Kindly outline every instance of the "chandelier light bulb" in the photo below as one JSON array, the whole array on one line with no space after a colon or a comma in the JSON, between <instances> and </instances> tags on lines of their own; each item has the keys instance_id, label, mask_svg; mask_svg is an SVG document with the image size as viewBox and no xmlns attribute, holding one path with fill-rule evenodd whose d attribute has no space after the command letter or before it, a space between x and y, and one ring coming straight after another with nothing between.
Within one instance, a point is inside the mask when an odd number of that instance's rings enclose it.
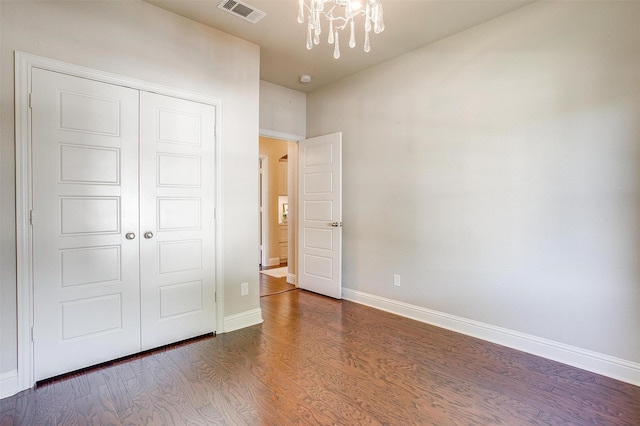
<instances>
[{"instance_id":1,"label":"chandelier light bulb","mask_svg":"<svg viewBox=\"0 0 640 426\"><path fill-rule=\"evenodd\" d=\"M362 18L364 33L364 52L370 52L370 33L371 29L377 35L385 30L382 4L382 0L299 0L298 17L298 22L303 24L306 16L308 26L306 48L310 49L319 44L322 31L322 24L324 20L328 21L328 33L327 42L334 45L334 51L333 55L336 60L340 57L339 32L348 27L350 32L348 46L353 49L356 45L356 18Z\"/></svg>"}]
</instances>

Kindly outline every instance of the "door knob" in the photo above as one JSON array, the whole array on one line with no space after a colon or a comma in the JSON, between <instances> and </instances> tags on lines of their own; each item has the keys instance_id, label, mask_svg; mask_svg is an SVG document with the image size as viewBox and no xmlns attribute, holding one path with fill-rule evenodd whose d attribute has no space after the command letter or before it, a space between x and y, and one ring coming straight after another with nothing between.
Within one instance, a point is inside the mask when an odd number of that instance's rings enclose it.
<instances>
[{"instance_id":1,"label":"door knob","mask_svg":"<svg viewBox=\"0 0 640 426\"><path fill-rule=\"evenodd\" d=\"M330 226L335 227L342 227L342 222L332 222L330 225Z\"/></svg>"},{"instance_id":2,"label":"door knob","mask_svg":"<svg viewBox=\"0 0 640 426\"><path fill-rule=\"evenodd\" d=\"M145 239L149 239L153 238L153 234L154 235L151 231L148 231L144 233L144 237Z\"/></svg>"},{"instance_id":3,"label":"door knob","mask_svg":"<svg viewBox=\"0 0 640 426\"><path fill-rule=\"evenodd\" d=\"M131 232L130 232L125 235L125 238L129 240L133 240L135 237L135 233Z\"/></svg>"}]
</instances>

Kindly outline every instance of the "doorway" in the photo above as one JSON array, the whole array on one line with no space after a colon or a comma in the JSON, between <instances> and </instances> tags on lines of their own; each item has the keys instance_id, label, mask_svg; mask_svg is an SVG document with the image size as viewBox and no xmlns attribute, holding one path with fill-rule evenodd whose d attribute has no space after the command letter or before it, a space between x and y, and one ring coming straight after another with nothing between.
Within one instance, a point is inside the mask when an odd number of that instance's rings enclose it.
<instances>
[{"instance_id":1,"label":"doorway","mask_svg":"<svg viewBox=\"0 0 640 426\"><path fill-rule=\"evenodd\" d=\"M296 289L295 270L295 261L297 237L295 216L296 212L297 187L293 184L297 179L297 143L284 140L265 137L260 137L259 144L259 228L260 254L259 258L260 282L260 297Z\"/></svg>"}]
</instances>

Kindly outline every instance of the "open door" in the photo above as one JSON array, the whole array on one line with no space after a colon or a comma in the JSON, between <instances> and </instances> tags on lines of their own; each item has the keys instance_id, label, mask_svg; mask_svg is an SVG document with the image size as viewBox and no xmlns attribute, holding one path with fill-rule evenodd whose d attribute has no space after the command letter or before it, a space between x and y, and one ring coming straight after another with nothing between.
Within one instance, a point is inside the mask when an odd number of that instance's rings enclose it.
<instances>
[{"instance_id":1,"label":"open door","mask_svg":"<svg viewBox=\"0 0 640 426\"><path fill-rule=\"evenodd\" d=\"M298 284L300 288L339 299L342 297L341 267L342 237L342 175L341 155L342 133L334 133L300 141L299 146L299 209L298 246L299 250L298 263Z\"/></svg>"}]
</instances>

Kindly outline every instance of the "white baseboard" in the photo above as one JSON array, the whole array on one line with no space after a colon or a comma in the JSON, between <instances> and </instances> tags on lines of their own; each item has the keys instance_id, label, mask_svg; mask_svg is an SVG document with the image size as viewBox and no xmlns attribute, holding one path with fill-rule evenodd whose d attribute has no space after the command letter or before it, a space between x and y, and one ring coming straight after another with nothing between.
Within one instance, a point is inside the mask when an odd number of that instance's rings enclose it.
<instances>
[{"instance_id":1,"label":"white baseboard","mask_svg":"<svg viewBox=\"0 0 640 426\"><path fill-rule=\"evenodd\" d=\"M269 267L272 266L279 266L281 262L279 257L275 257L277 258L270 258L266 260L266 265L262 265L265 266Z\"/></svg>"},{"instance_id":2,"label":"white baseboard","mask_svg":"<svg viewBox=\"0 0 640 426\"><path fill-rule=\"evenodd\" d=\"M0 399L6 397L11 396L17 393L19 389L18 384L18 378L17 369L0 374Z\"/></svg>"},{"instance_id":3,"label":"white baseboard","mask_svg":"<svg viewBox=\"0 0 640 426\"><path fill-rule=\"evenodd\" d=\"M426 323L522 351L635 385L640 387L640 364L542 338L448 314L346 288L343 288L342 294L344 299Z\"/></svg>"},{"instance_id":4,"label":"white baseboard","mask_svg":"<svg viewBox=\"0 0 640 426\"><path fill-rule=\"evenodd\" d=\"M263 322L261 310L260 308L256 308L256 309L225 317L224 322L224 332L229 332L244 328L258 324Z\"/></svg>"},{"instance_id":5,"label":"white baseboard","mask_svg":"<svg viewBox=\"0 0 640 426\"><path fill-rule=\"evenodd\" d=\"M304 135L298 135L280 132L272 130L265 129L259 128L259 135L270 138L296 142L306 138Z\"/></svg>"},{"instance_id":6,"label":"white baseboard","mask_svg":"<svg viewBox=\"0 0 640 426\"><path fill-rule=\"evenodd\" d=\"M287 274L286 282L290 284L297 285L297 278L296 274Z\"/></svg>"}]
</instances>

